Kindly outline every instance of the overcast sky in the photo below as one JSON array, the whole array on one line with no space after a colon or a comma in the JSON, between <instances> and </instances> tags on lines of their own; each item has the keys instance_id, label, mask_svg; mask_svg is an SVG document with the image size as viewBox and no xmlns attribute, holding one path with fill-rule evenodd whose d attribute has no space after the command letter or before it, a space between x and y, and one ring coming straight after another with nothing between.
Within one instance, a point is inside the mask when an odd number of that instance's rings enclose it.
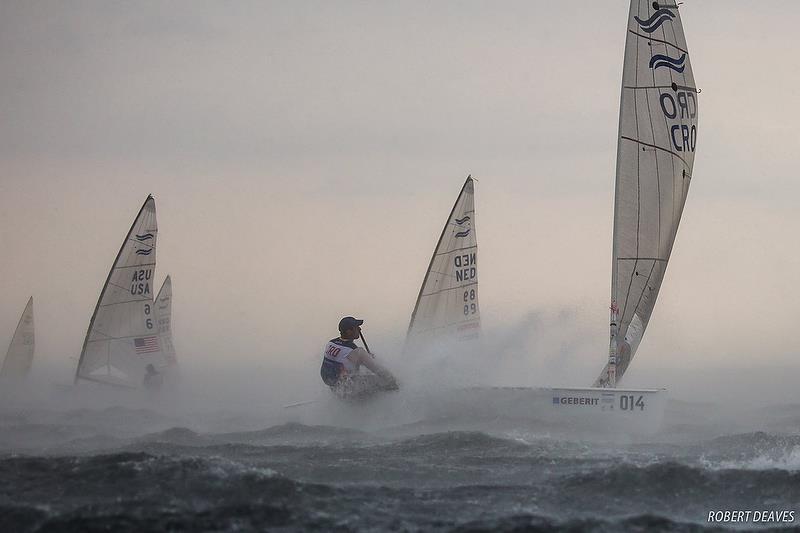
<instances>
[{"instance_id":1,"label":"overcast sky","mask_svg":"<svg viewBox=\"0 0 800 533\"><path fill-rule=\"evenodd\" d=\"M200 361L277 371L292 364L316 374L318 353L343 314L362 316L371 345L394 364L432 248L466 174L475 176L483 323L497 338L538 316L545 317L534 335L562 339L581 336L580 349L570 351L575 385L588 385L603 365L607 352L613 189L622 60L628 1L252 2L51 2L6 0L0 3L0 231L3 304L0 308L0 346L8 342L29 295L36 301L37 369L60 368L69 380L100 290L125 232L148 193L156 197L159 227L157 280L173 276L175 344L184 367ZM660 299L629 375L632 385L664 368L798 365L797 321L800 317L798 179L799 2L783 1L688 0L680 7L700 97L697 152L691 190ZM521 350L517 357L546 357Z\"/></svg>"}]
</instances>

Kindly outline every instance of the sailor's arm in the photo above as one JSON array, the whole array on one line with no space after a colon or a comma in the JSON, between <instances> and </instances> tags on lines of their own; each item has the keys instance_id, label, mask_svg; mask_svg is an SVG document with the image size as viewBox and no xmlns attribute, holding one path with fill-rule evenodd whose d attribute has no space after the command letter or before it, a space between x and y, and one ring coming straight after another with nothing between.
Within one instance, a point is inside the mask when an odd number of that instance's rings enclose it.
<instances>
[{"instance_id":1,"label":"sailor's arm","mask_svg":"<svg viewBox=\"0 0 800 533\"><path fill-rule=\"evenodd\" d=\"M361 347L358 347L349 354L348 358L352 361L358 364L362 364L368 369L385 380L396 385L396 380L390 371L378 363L371 354Z\"/></svg>"}]
</instances>

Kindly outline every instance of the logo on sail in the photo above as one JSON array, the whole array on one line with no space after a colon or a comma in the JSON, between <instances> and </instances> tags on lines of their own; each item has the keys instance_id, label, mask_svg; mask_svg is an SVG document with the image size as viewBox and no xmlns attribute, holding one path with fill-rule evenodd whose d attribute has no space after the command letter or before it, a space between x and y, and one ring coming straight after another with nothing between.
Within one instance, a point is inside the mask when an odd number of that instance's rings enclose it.
<instances>
[{"instance_id":1,"label":"logo on sail","mask_svg":"<svg viewBox=\"0 0 800 533\"><path fill-rule=\"evenodd\" d=\"M455 235L456 238L462 238L468 236L470 233L471 229L466 229L466 230L458 232Z\"/></svg>"},{"instance_id":2,"label":"logo on sail","mask_svg":"<svg viewBox=\"0 0 800 533\"><path fill-rule=\"evenodd\" d=\"M675 16L671 11L665 8L661 8L656 11L648 20L641 20L638 16L634 16L634 18L644 32L651 33L657 29L665 22L674 18Z\"/></svg>"},{"instance_id":3,"label":"logo on sail","mask_svg":"<svg viewBox=\"0 0 800 533\"><path fill-rule=\"evenodd\" d=\"M152 248L150 249L138 249L134 252L138 255L146 255L144 256L150 255L150 254L153 250Z\"/></svg>"},{"instance_id":4,"label":"logo on sail","mask_svg":"<svg viewBox=\"0 0 800 533\"><path fill-rule=\"evenodd\" d=\"M142 235L137 234L135 237L139 242L143 242L154 238L154 235L151 233L146 233Z\"/></svg>"},{"instance_id":5,"label":"logo on sail","mask_svg":"<svg viewBox=\"0 0 800 533\"><path fill-rule=\"evenodd\" d=\"M673 58L667 55L659 54L653 55L649 63L649 67L654 70L663 67L671 69L679 73L683 73L685 66L686 54L684 53L678 58Z\"/></svg>"},{"instance_id":6,"label":"logo on sail","mask_svg":"<svg viewBox=\"0 0 800 533\"><path fill-rule=\"evenodd\" d=\"M464 224L466 222L470 220L470 216L466 216L460 219L455 219L455 223L460 226Z\"/></svg>"},{"instance_id":7,"label":"logo on sail","mask_svg":"<svg viewBox=\"0 0 800 533\"><path fill-rule=\"evenodd\" d=\"M142 354L154 353L160 351L159 340L157 336L149 336L151 337L134 338L134 345L136 353L141 355Z\"/></svg>"}]
</instances>

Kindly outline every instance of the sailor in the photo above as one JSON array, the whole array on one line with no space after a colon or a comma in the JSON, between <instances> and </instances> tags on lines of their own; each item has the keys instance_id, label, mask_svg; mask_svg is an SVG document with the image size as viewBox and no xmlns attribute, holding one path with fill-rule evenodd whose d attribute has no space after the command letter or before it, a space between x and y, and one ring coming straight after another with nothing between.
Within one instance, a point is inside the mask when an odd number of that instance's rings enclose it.
<instances>
[{"instance_id":1,"label":"sailor","mask_svg":"<svg viewBox=\"0 0 800 533\"><path fill-rule=\"evenodd\" d=\"M322 380L342 399L362 399L380 391L398 390L398 386L395 378L388 370L380 365L374 360L374 356L361 347L357 346L353 341L361 336L361 326L365 321L348 316L341 319L339 326L340 337L329 340L324 350L321 371ZM358 374L361 364L374 374Z\"/></svg>"},{"instance_id":2,"label":"sailor","mask_svg":"<svg viewBox=\"0 0 800 533\"><path fill-rule=\"evenodd\" d=\"M146 373L143 381L143 385L146 389L150 391L157 392L161 388L163 381L163 376L157 372L153 364L148 364L146 367Z\"/></svg>"}]
</instances>

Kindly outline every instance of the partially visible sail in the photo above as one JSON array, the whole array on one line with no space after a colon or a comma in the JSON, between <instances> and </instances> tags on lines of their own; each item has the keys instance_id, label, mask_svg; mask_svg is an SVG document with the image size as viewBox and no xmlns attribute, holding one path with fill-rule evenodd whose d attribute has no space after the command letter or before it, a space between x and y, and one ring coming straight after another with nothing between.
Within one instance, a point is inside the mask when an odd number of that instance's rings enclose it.
<instances>
[{"instance_id":1,"label":"partially visible sail","mask_svg":"<svg viewBox=\"0 0 800 533\"><path fill-rule=\"evenodd\" d=\"M475 227L474 194L473 179L468 176L448 218L435 249L421 287L408 329L406 341L407 348L415 348L434 338L449 336L456 338L473 338L479 334L480 318L478 302L477 249Z\"/></svg>"},{"instance_id":2,"label":"partially visible sail","mask_svg":"<svg viewBox=\"0 0 800 533\"><path fill-rule=\"evenodd\" d=\"M125 239L115 260L101 293L89 326L74 380L83 379L117 385L137 387L142 385L147 365L152 364L157 368L166 366L162 351L153 299L157 230L155 203L152 196L148 196Z\"/></svg>"},{"instance_id":3,"label":"partially visible sail","mask_svg":"<svg viewBox=\"0 0 800 533\"><path fill-rule=\"evenodd\" d=\"M172 298L172 292L171 277L168 275L162 285L155 300L156 310L156 314L158 321L159 336L161 341L161 348L167 365L172 366L177 366L176 352L173 344L171 326Z\"/></svg>"},{"instance_id":4,"label":"partially visible sail","mask_svg":"<svg viewBox=\"0 0 800 533\"><path fill-rule=\"evenodd\" d=\"M0 378L20 379L26 377L31 367L34 353L34 330L33 299L31 296L20 319L0 370Z\"/></svg>"},{"instance_id":5,"label":"partially visible sail","mask_svg":"<svg viewBox=\"0 0 800 533\"><path fill-rule=\"evenodd\" d=\"M650 319L670 256L692 176L698 120L697 91L678 7L675 2L654 2L647 0L631 0L624 59L618 144L614 223L611 310L611 337L609 362L595 382L595 386L612 386L622 377L635 354Z\"/></svg>"}]
</instances>

